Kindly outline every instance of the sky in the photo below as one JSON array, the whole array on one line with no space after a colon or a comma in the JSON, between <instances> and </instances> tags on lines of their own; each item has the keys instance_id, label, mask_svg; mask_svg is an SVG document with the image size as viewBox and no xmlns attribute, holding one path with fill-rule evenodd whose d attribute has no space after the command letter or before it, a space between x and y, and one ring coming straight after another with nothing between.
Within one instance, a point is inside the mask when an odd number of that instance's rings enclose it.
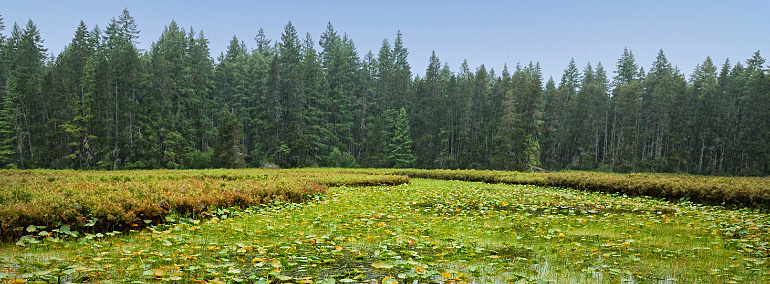
<instances>
[{"instance_id":1,"label":"sky","mask_svg":"<svg viewBox=\"0 0 770 284\"><path fill-rule=\"evenodd\" d=\"M174 19L180 26L203 31L209 42L213 59L223 52L234 35L255 49L254 37L261 26L272 41L279 40L284 27L290 20L302 37L308 31L316 42L330 21L339 33L346 33L355 43L362 58L370 50L376 55L384 38L392 42L399 29L403 34L403 41L408 50L413 73L424 74L432 51L456 73L465 58L473 70L482 64L500 74L505 63L512 70L518 63L525 65L531 61L540 63L545 78L552 76L557 82L572 57L582 71L588 62L595 66L600 61L610 73L626 47L633 52L638 64L648 70L661 48L670 61L688 75L709 55L719 67L728 57L732 63L743 62L758 50L766 59L770 53L770 0L734 0L730 1L682 0L547 1L399 1L334 0L326 1L268 1L222 0L217 1L179 0L90 1L76 0L0 0L0 15L5 18L6 36L15 22L23 27L30 18L39 28L51 55L58 54L71 40L80 21L84 21L89 28L98 25L103 28L126 7L141 30L139 48L149 50L152 43L158 39L164 28Z\"/></svg>"}]
</instances>

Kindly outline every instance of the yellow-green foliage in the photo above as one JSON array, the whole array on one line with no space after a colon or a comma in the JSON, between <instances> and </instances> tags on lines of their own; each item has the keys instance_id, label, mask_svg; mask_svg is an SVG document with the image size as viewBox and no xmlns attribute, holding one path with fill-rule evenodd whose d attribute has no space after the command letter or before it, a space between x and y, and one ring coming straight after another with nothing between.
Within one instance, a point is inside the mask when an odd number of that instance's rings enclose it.
<instances>
[{"instance_id":1,"label":"yellow-green foliage","mask_svg":"<svg viewBox=\"0 0 770 284\"><path fill-rule=\"evenodd\" d=\"M566 187L583 190L624 194L632 196L647 196L672 200L686 199L695 202L711 205L739 206L757 208L766 208L770 202L770 178L764 177L723 177L659 174L624 174L585 172L521 173L517 172L462 170L420 170L414 169L392 170L383 170L366 169L347 171L354 172L383 173L405 175L415 178L421 178L470 181L562 187Z\"/></svg>"},{"instance_id":2,"label":"yellow-green foliage","mask_svg":"<svg viewBox=\"0 0 770 284\"><path fill-rule=\"evenodd\" d=\"M325 192L326 186L347 185L353 186L387 184L392 185L407 183L409 178L402 176L354 174L269 170L133 171L100 172L92 171L60 171L41 170L37 171L0 171L0 224L1 240L9 240L21 236L28 225L45 226L71 225L74 229L95 220L94 227L104 231L121 230L161 222L166 214L198 215L213 207L250 206L278 200L285 202L302 202L312 195Z\"/></svg>"},{"instance_id":3,"label":"yellow-green foliage","mask_svg":"<svg viewBox=\"0 0 770 284\"><path fill-rule=\"evenodd\" d=\"M770 220L768 214L745 209L736 210L685 202L675 203L643 197L631 197L563 188L420 179L412 179L408 185L363 187L331 187L323 194L301 203L281 203L243 209L223 208L207 220L180 218L133 233L94 234L84 230L78 238L55 234L55 228L34 228L17 243L0 244L0 283L107 283L325 283L592 283L770 283ZM276 174L312 176L336 171L309 169Z\"/></svg>"}]
</instances>

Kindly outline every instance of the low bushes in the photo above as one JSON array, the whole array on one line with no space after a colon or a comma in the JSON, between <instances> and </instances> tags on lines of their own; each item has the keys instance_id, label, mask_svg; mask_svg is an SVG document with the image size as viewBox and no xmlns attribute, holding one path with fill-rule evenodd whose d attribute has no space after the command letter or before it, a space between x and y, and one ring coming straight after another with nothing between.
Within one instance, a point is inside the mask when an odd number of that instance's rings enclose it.
<instances>
[{"instance_id":1,"label":"low bushes","mask_svg":"<svg viewBox=\"0 0 770 284\"><path fill-rule=\"evenodd\" d=\"M70 225L74 231L88 223L98 231L123 230L161 222L168 213L197 216L213 207L219 208L236 206L245 207L274 201L291 202L302 202L316 194L324 193L327 186L349 185L354 186L408 183L407 176L350 174L277 170L216 170L194 171L127 171L105 172L52 171L40 170L36 171L0 171L0 239L5 241L14 239L26 233L25 228L30 225L52 227Z\"/></svg>"},{"instance_id":2,"label":"low bushes","mask_svg":"<svg viewBox=\"0 0 770 284\"><path fill-rule=\"evenodd\" d=\"M770 178L754 177L719 177L665 174L626 174L582 172L524 173L517 172L460 170L376 169L357 170L370 173L407 175L413 178L420 178L474 181L492 183L527 184L532 185L562 187L567 187L581 190L605 192L624 194L632 196L647 196L672 200L684 199L703 204L747 207L767 209L770 204Z\"/></svg>"}]
</instances>

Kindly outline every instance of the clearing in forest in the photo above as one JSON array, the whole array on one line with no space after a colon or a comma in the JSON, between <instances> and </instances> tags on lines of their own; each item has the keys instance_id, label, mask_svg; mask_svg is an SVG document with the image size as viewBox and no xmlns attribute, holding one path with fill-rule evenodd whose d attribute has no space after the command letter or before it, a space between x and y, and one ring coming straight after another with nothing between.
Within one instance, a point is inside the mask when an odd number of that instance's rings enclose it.
<instances>
[{"instance_id":1,"label":"clearing in forest","mask_svg":"<svg viewBox=\"0 0 770 284\"><path fill-rule=\"evenodd\" d=\"M280 199L250 207L211 208L206 211L207 218L192 219L180 214L165 215L163 223L151 222L141 231L101 233L92 227L82 227L74 234L69 226L26 227L28 237L0 246L0 281L12 282L16 279L50 282L156 282L331 283L367 282L388 283L503 283L507 282L524 283L767 283L770 279L770 266L767 262L770 221L765 213L749 209L732 210L683 202L675 203L643 197L630 197L560 188L421 179L411 179L408 184L371 186L347 185L328 187L323 194L312 194L307 201L293 203ZM275 171L266 176L285 174L323 176L305 171ZM229 180L222 179L215 185L227 187Z\"/></svg>"}]
</instances>

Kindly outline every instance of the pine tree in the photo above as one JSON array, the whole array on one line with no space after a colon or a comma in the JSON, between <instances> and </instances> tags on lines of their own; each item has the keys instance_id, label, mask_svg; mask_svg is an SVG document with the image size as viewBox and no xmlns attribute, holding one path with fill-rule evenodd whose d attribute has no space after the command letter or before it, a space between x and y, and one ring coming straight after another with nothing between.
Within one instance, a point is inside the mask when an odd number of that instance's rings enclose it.
<instances>
[{"instance_id":1,"label":"pine tree","mask_svg":"<svg viewBox=\"0 0 770 284\"><path fill-rule=\"evenodd\" d=\"M223 168L240 168L244 166L244 147L242 143L242 125L236 116L230 112L226 112L225 116L222 120L223 122L219 129L216 143L213 150L212 161L214 167Z\"/></svg>"},{"instance_id":2,"label":"pine tree","mask_svg":"<svg viewBox=\"0 0 770 284\"><path fill-rule=\"evenodd\" d=\"M141 65L139 53L135 45L138 43L139 31L133 18L125 8L117 20L113 18L105 31L102 49L111 69L110 93L105 97L98 98L99 104L105 109L99 110L101 120L108 125L103 136L105 143L102 151L110 154L103 156L98 163L103 168L118 169L128 165L140 166L147 159L155 154L137 156L140 151L137 147L142 132L149 133L154 120L160 118L140 117L136 116L140 111L140 106L153 103L148 101L141 104L140 100L152 101L152 99L140 97ZM158 149L140 149L146 153L155 153Z\"/></svg>"},{"instance_id":3,"label":"pine tree","mask_svg":"<svg viewBox=\"0 0 770 284\"><path fill-rule=\"evenodd\" d=\"M393 66L393 75L391 81L392 86L389 90L393 93L392 98L392 109L395 110L404 107L410 114L412 106L410 105L411 100L407 98L411 91L412 75L410 66L407 59L408 55L408 51L403 42L402 34L399 30L394 41L394 44L392 53L394 65Z\"/></svg>"},{"instance_id":4,"label":"pine tree","mask_svg":"<svg viewBox=\"0 0 770 284\"><path fill-rule=\"evenodd\" d=\"M23 30L15 24L5 50L9 53L8 72L6 87L6 93L2 104L0 118L0 161L4 162L4 166L16 166L25 168L34 166L34 152L41 149L34 147L37 139L33 139L34 127L45 124L39 120L46 117L40 114L41 109L35 107L41 103L41 83L44 71L43 60L47 57L46 50L42 45L42 39L34 23L30 20Z\"/></svg>"},{"instance_id":5,"label":"pine tree","mask_svg":"<svg viewBox=\"0 0 770 284\"><path fill-rule=\"evenodd\" d=\"M266 87L266 93L263 102L265 111L262 113L261 120L262 124L260 128L263 130L260 141L263 152L259 160L259 164L268 163L278 163L284 155L288 154L289 149L282 141L282 130L281 125L284 115L284 107L281 95L281 68L279 62L278 56L273 56L270 61Z\"/></svg>"},{"instance_id":6,"label":"pine tree","mask_svg":"<svg viewBox=\"0 0 770 284\"><path fill-rule=\"evenodd\" d=\"M694 155L690 155L690 162L697 165L696 173L712 172L712 168L715 164L713 152L717 148L715 144L717 133L717 124L721 119L720 114L715 111L716 107L715 102L718 88L717 77L717 68L709 56L703 63L696 66L695 70L690 77L691 84L688 89L689 97L693 98L692 106L694 131L689 131L685 133L689 138L689 140L697 143L693 150ZM697 155L697 160L693 159Z\"/></svg>"},{"instance_id":7,"label":"pine tree","mask_svg":"<svg viewBox=\"0 0 770 284\"><path fill-rule=\"evenodd\" d=\"M439 155L439 142L438 140L440 132L439 104L441 88L440 75L441 64L434 51L429 60L429 64L425 76L419 84L415 91L415 100L414 98L415 112L410 116L414 118L410 121L414 127L412 127L416 143L414 150L417 162L416 166L423 168L435 168Z\"/></svg>"},{"instance_id":8,"label":"pine tree","mask_svg":"<svg viewBox=\"0 0 770 284\"><path fill-rule=\"evenodd\" d=\"M543 112L542 147L542 160L544 168L555 169L561 167L559 153L558 154L559 141L557 135L559 130L558 125L559 121L556 116L556 112L559 111L559 102L557 98L557 91L555 82L551 76L546 84L542 99L543 105L542 114Z\"/></svg>"},{"instance_id":9,"label":"pine tree","mask_svg":"<svg viewBox=\"0 0 770 284\"><path fill-rule=\"evenodd\" d=\"M225 53L219 57L219 63L216 67L215 74L217 96L215 101L226 111L235 114L241 122L243 127L245 151L249 154L244 158L249 161L261 151L256 150L259 124L257 107L262 98L262 93L257 85L264 79L254 77L257 68L265 69L261 54L249 56L244 43L234 35Z\"/></svg>"},{"instance_id":10,"label":"pine tree","mask_svg":"<svg viewBox=\"0 0 770 284\"><path fill-rule=\"evenodd\" d=\"M185 157L190 167L199 168L206 167L208 162L204 154L209 151L216 137L216 129L214 125L215 118L218 113L215 102L214 83L214 62L210 55L209 43L202 30L196 35L191 27L188 36L188 47L186 60L190 66L189 81L191 96L189 111L192 128L190 140L194 151L188 151L192 156Z\"/></svg>"},{"instance_id":11,"label":"pine tree","mask_svg":"<svg viewBox=\"0 0 770 284\"><path fill-rule=\"evenodd\" d=\"M71 120L61 126L68 135L70 140L68 144L72 149L68 156L73 162L76 168L80 168L87 169L92 167L95 156L92 147L96 145L91 141L99 138L92 134L93 121L95 117L92 111L94 103L94 92L96 89L96 78L95 74L97 67L97 59L90 57L81 71L83 74L78 83L79 89L72 93L69 103L69 108L71 112Z\"/></svg>"},{"instance_id":12,"label":"pine tree","mask_svg":"<svg viewBox=\"0 0 770 284\"><path fill-rule=\"evenodd\" d=\"M333 141L331 132L327 127L325 110L329 108L330 102L327 95L328 85L317 52L314 48L314 41L308 32L303 43L302 52L302 60L304 80L304 95L307 99L307 107L306 114L308 127L307 134L309 146L307 158L303 163L307 165L317 165L327 157L335 148L339 152L337 148L332 145Z\"/></svg>"},{"instance_id":13,"label":"pine tree","mask_svg":"<svg viewBox=\"0 0 770 284\"><path fill-rule=\"evenodd\" d=\"M491 162L493 167L499 169L522 171L531 166L537 166L540 158L540 147L538 142L540 118L539 112L541 101L542 84L539 65L530 64L524 69L518 67L512 78L512 88L506 95L503 114L495 140L495 146Z\"/></svg>"},{"instance_id":14,"label":"pine tree","mask_svg":"<svg viewBox=\"0 0 770 284\"><path fill-rule=\"evenodd\" d=\"M269 70L269 64L272 57L275 57L274 51L270 51L269 57L265 57L262 53L253 51L250 58L247 59L248 71L247 83L248 91L252 95L247 114L239 117L243 122L244 126L244 138L247 151L248 164L251 166L261 166L260 156L264 153L265 148L263 142L264 130L263 128L265 124L263 114L267 112L267 92L268 94L267 82Z\"/></svg>"},{"instance_id":15,"label":"pine tree","mask_svg":"<svg viewBox=\"0 0 770 284\"><path fill-rule=\"evenodd\" d=\"M355 145L353 137L353 126L357 110L356 106L360 78L360 60L353 41L346 36L339 37L330 22L319 43L323 49L321 53L322 65L326 72L329 91L328 96L331 103L327 111L329 115L327 119L331 133L337 140L332 145L346 151L355 153L359 145Z\"/></svg>"},{"instance_id":16,"label":"pine tree","mask_svg":"<svg viewBox=\"0 0 770 284\"><path fill-rule=\"evenodd\" d=\"M613 125L612 129L611 150L611 170L623 172L636 171L637 159L639 148L639 135L641 119L640 118L639 107L640 88L639 81L640 75L644 71L640 71L634 60L633 53L626 48L622 56L618 61L617 66L617 74L613 79L614 88L612 92L613 115L612 120Z\"/></svg>"},{"instance_id":17,"label":"pine tree","mask_svg":"<svg viewBox=\"0 0 770 284\"><path fill-rule=\"evenodd\" d=\"M377 81L375 94L380 107L379 111L383 111L395 108L396 102L392 89L394 86L391 81L393 80L394 75L395 61L388 40L384 39L380 48L377 59L376 78Z\"/></svg>"},{"instance_id":18,"label":"pine tree","mask_svg":"<svg viewBox=\"0 0 770 284\"><path fill-rule=\"evenodd\" d=\"M185 168L192 167L194 158L200 151L194 147L194 139L200 137L195 128L197 124L195 120L201 115L189 116L203 105L207 90L206 86L195 86L189 57L191 45L196 41L189 39L194 38L194 34L188 36L186 31L178 27L174 20L164 30L159 40L153 44L150 54L152 73L152 93L159 102L158 109L153 110L157 116L162 118L158 125L159 133L159 145L162 156L162 162L165 167L172 168ZM200 78L202 82L206 83L205 78Z\"/></svg>"},{"instance_id":19,"label":"pine tree","mask_svg":"<svg viewBox=\"0 0 770 284\"><path fill-rule=\"evenodd\" d=\"M408 118L405 108L401 108L395 120L394 131L392 134L390 141L391 149L390 158L393 162L393 166L396 168L407 168L412 167L416 159L412 152L412 141Z\"/></svg>"},{"instance_id":20,"label":"pine tree","mask_svg":"<svg viewBox=\"0 0 770 284\"><path fill-rule=\"evenodd\" d=\"M281 122L282 142L288 150L291 155L279 155L278 159L279 165L292 166L310 166L307 162L310 158L308 156L310 145L306 112L307 100L305 93L303 68L301 62L301 46L296 30L290 21L285 27L279 47L280 79L280 90L281 98L285 107L286 115ZM287 153L283 149L281 153Z\"/></svg>"},{"instance_id":21,"label":"pine tree","mask_svg":"<svg viewBox=\"0 0 770 284\"><path fill-rule=\"evenodd\" d=\"M578 146L575 140L579 137L583 136L583 133L579 133L578 127L581 122L576 120L581 119L578 116L584 115L583 110L577 108L575 101L580 87L581 75L574 60L572 58L561 79L556 97L557 105L555 116L557 122L556 131L556 138L559 142L556 146L558 150L559 163L561 167L568 167L577 153Z\"/></svg>"},{"instance_id":22,"label":"pine tree","mask_svg":"<svg viewBox=\"0 0 770 284\"><path fill-rule=\"evenodd\" d=\"M745 83L744 88L744 93L741 104L742 112L746 113L740 120L742 127L739 131L738 136L738 148L741 153L741 168L739 173L743 175L765 175L770 172L770 150L767 146L770 142L770 97L770 76L765 66L765 59L761 56L758 50L746 62L746 68L744 74L742 74Z\"/></svg>"},{"instance_id":23,"label":"pine tree","mask_svg":"<svg viewBox=\"0 0 770 284\"><path fill-rule=\"evenodd\" d=\"M9 51L6 48L6 37L3 33L4 29L5 31L4 19L0 13L0 104L2 103L2 99L4 96L7 70L7 66L9 58L8 59L7 55Z\"/></svg>"},{"instance_id":24,"label":"pine tree","mask_svg":"<svg viewBox=\"0 0 770 284\"><path fill-rule=\"evenodd\" d=\"M266 58L272 57L277 51L270 45L271 41L266 37L264 29L260 27L257 34L254 39L256 41L257 47L256 51L263 57Z\"/></svg>"},{"instance_id":25,"label":"pine tree","mask_svg":"<svg viewBox=\"0 0 770 284\"><path fill-rule=\"evenodd\" d=\"M389 133L387 129L388 119L388 115L381 115L381 114L393 112L396 102L394 96L392 79L394 75L395 61L388 40L384 39L373 67L373 89L372 98L369 107L369 112L373 114L367 118L367 126L366 141L364 145L363 144L365 155L361 163L366 166L379 168L386 167L390 167L389 155L390 151L388 144Z\"/></svg>"},{"instance_id":26,"label":"pine tree","mask_svg":"<svg viewBox=\"0 0 770 284\"><path fill-rule=\"evenodd\" d=\"M596 69L594 82L596 89L593 95L595 96L592 100L595 105L595 109L597 113L593 115L596 122L596 128L594 132L594 147L596 151L595 163L599 168L601 170L606 170L609 153L609 142L610 120L610 108L611 100L608 87L608 79L607 74L601 62L599 62Z\"/></svg>"}]
</instances>

